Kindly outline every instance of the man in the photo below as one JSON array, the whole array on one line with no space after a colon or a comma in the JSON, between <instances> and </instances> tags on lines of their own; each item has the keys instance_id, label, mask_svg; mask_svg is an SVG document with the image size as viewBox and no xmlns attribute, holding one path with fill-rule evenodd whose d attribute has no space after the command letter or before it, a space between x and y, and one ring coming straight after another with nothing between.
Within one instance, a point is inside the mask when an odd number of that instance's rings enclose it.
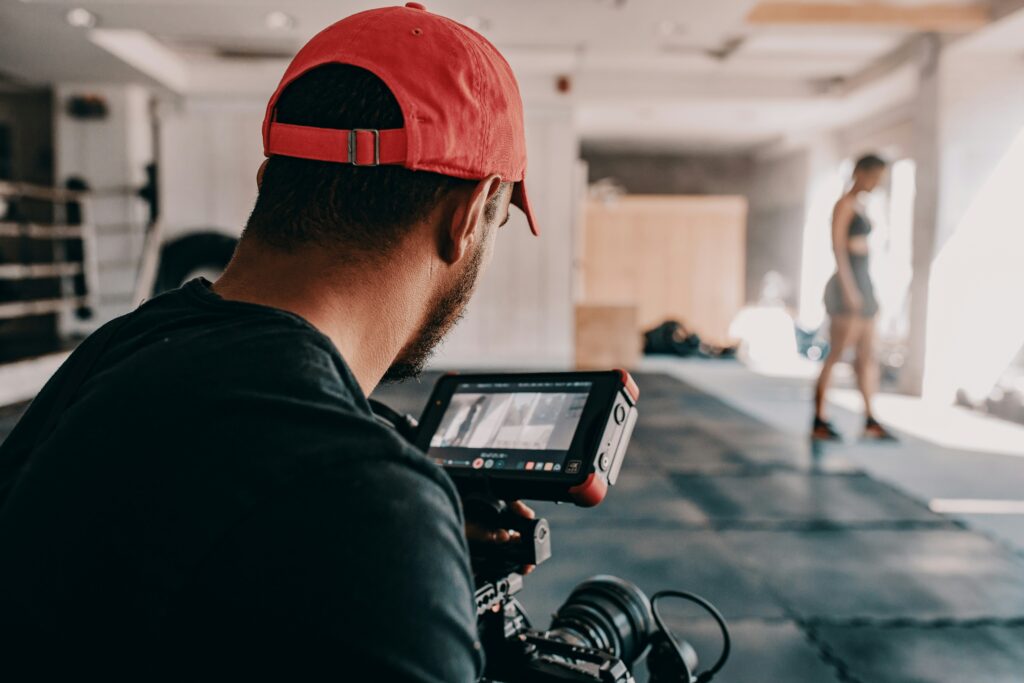
<instances>
[{"instance_id":1,"label":"man","mask_svg":"<svg viewBox=\"0 0 1024 683\"><path fill-rule=\"evenodd\" d=\"M462 515L454 488L444 472L372 417L366 397L382 379L415 376L435 344L459 317L513 202L533 221L524 192L525 150L520 96L508 65L487 41L468 29L411 4L353 15L320 33L298 53L269 104L262 137L269 160L259 169L260 193L232 263L215 285L198 280L146 303L87 339L41 392L0 452L0 668L36 678L49 667L135 680L231 680L247 678L454 682L476 680L482 669Z\"/></svg>"}]
</instances>

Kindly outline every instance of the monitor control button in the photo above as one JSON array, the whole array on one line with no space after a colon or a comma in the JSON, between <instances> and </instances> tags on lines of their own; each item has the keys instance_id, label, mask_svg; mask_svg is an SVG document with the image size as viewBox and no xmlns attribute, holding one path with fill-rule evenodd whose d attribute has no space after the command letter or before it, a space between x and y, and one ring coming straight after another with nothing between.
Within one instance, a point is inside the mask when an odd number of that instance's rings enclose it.
<instances>
[{"instance_id":1,"label":"monitor control button","mask_svg":"<svg viewBox=\"0 0 1024 683\"><path fill-rule=\"evenodd\" d=\"M610 462L607 454L602 452L599 456L598 465L600 470L604 471L608 469Z\"/></svg>"},{"instance_id":2,"label":"monitor control button","mask_svg":"<svg viewBox=\"0 0 1024 683\"><path fill-rule=\"evenodd\" d=\"M621 403L615 406L613 413L614 421L618 424L623 424L626 418L626 409Z\"/></svg>"}]
</instances>

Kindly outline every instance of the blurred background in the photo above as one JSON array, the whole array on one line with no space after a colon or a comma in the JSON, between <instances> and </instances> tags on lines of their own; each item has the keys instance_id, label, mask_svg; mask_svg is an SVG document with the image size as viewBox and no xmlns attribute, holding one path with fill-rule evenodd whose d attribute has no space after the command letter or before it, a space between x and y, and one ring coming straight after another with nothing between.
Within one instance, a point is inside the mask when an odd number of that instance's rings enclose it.
<instances>
[{"instance_id":1,"label":"blurred background","mask_svg":"<svg viewBox=\"0 0 1024 683\"><path fill-rule=\"evenodd\" d=\"M538 570L534 605L541 616L567 588L557 581L599 571L624 574L648 589L678 585L724 603L740 634L731 681L1024 681L1024 139L1024 3L1020 0L557 0L435 0L426 7L475 28L499 47L519 77L526 113L531 197L543 229L535 240L516 211L466 316L434 361L435 369L632 367L654 396L640 423L617 507L595 518L555 509L549 518L571 520L607 552L579 543L553 560L564 569ZM101 324L198 275L214 279L228 259L254 200L265 104L294 52L321 27L375 3L346 0L0 0L0 407L0 439L74 345ZM901 439L884 447L852 440L824 447L808 443L813 382L829 343L822 293L832 272L831 214L858 157L870 151L889 161L889 174L864 203L870 222L871 272L880 306L877 328L882 387L875 412ZM841 364L829 404L834 421L852 436L859 428L861 404L848 367ZM644 333L675 320L673 353L644 354ZM417 413L429 386L390 390L392 400ZM694 628L714 649L713 628L696 619ZM655 530L626 542L631 528Z\"/></svg>"}]
</instances>

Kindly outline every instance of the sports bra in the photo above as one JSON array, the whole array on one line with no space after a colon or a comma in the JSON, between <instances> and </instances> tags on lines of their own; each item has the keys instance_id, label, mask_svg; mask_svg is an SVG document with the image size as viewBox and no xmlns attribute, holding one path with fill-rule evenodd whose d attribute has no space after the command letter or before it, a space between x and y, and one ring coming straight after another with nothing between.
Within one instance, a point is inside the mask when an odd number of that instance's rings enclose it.
<instances>
[{"instance_id":1,"label":"sports bra","mask_svg":"<svg viewBox=\"0 0 1024 683\"><path fill-rule=\"evenodd\" d=\"M849 237L868 235L872 230L872 225L864 216L859 213L855 213L849 226L848 233Z\"/></svg>"}]
</instances>

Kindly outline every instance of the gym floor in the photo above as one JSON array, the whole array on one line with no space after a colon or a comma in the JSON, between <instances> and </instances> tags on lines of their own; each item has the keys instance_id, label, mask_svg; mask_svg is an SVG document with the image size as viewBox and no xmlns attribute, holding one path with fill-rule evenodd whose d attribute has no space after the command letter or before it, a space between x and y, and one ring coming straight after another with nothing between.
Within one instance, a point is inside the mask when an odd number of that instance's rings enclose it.
<instances>
[{"instance_id":1,"label":"gym floor","mask_svg":"<svg viewBox=\"0 0 1024 683\"><path fill-rule=\"evenodd\" d=\"M931 512L925 504L866 473L855 461L857 449L838 448L812 456L808 441L749 415L707 392L662 373L638 373L640 419L619 480L601 506L588 510L552 505L534 505L552 523L553 557L529 576L520 598L538 626L544 626L575 584L596 573L614 574L635 582L648 594L667 587L695 592L714 602L728 619L733 637L733 656L716 681L739 683L909 683L926 682L1019 683L1024 679L1024 557L1007 544L966 527L964 523ZM720 642L715 624L683 602L667 611L677 633L695 646L704 668L716 660ZM376 397L398 408L418 415L432 383L424 382L387 388ZM752 375L737 364L704 367ZM760 377L761 394L779 383ZM905 445L896 445L887 452L894 458ZM805 423L806 401L802 402L800 422ZM640 664L637 680L647 679Z\"/></svg>"},{"instance_id":2,"label":"gym floor","mask_svg":"<svg viewBox=\"0 0 1024 683\"><path fill-rule=\"evenodd\" d=\"M778 394L789 386L783 381L756 377L736 365L697 365L638 374L640 419L619 481L601 506L589 510L540 503L534 507L552 523L554 556L528 578L520 599L540 628L576 584L593 574L614 574L635 582L648 594L667 587L696 592L715 603L728 619L733 638L733 656L716 681L723 683L907 683L926 682L1019 683L1024 679L1024 552L996 535L973 530L965 522L932 513L925 504L864 470L864 449L838 447L812 455L808 442L776 419L795 409ZM676 633L693 644L704 668L716 659L720 642L715 624L695 607L666 603L666 612ZM374 396L400 410L419 414L434 379L428 376L422 382L384 388ZM907 450L909 460L925 448L911 439L873 458L891 462ZM19 409L0 409L0 439L12 428ZM637 668L638 681L647 680L642 663ZM888 483L899 478L882 473Z\"/></svg>"}]
</instances>

